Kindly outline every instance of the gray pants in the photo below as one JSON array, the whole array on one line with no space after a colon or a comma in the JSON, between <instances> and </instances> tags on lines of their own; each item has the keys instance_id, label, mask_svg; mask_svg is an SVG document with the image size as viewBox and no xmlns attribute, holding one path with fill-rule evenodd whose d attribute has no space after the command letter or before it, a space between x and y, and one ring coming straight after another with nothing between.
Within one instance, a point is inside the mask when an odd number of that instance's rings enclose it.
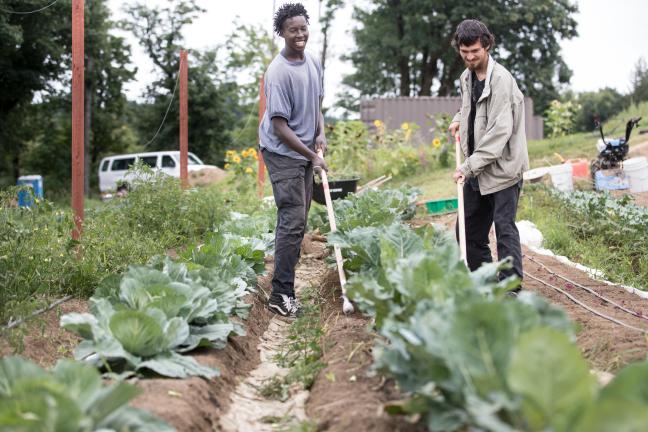
<instances>
[{"instance_id":1,"label":"gray pants","mask_svg":"<svg viewBox=\"0 0 648 432\"><path fill-rule=\"evenodd\" d=\"M264 150L262 150L262 157L267 167L272 185L275 202L278 210L275 234L275 252L274 257L275 263L274 274L272 282L272 292L294 296L294 290L295 268L300 257L301 245L305 233L307 218L312 198L313 184L313 169L310 161L294 159Z\"/></svg>"}]
</instances>

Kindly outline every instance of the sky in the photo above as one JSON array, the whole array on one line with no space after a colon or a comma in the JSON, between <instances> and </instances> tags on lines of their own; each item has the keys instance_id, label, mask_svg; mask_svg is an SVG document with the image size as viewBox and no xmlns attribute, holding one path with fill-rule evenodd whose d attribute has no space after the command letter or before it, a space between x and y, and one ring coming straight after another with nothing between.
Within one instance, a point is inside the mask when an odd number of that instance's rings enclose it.
<instances>
[{"instance_id":1,"label":"sky","mask_svg":"<svg viewBox=\"0 0 648 432\"><path fill-rule=\"evenodd\" d=\"M648 0L578 0L579 12L576 16L579 36L571 40L562 41L563 58L573 72L571 87L575 92L594 91L604 87L613 87L623 94L629 91L631 74L638 59L642 57L648 61L648 25L644 24L648 12ZM186 29L185 35L188 49L201 49L213 47L224 41L226 37L235 28L234 21L237 15L242 23L261 24L271 31L273 10L283 4L285 0L198 0L198 4L208 11ZM353 46L353 39L350 31L354 25L352 18L352 6L366 4L366 0L347 0L345 8L337 13L330 38L326 75L324 107L331 107L335 100L335 96L341 89L341 80L344 75L353 72L352 66L338 58ZM124 33L132 47L133 61L138 67L137 79L125 88L130 99L139 98L148 83L154 80L153 66L132 36ZM311 34L307 49L316 54L321 50L321 36L318 21L318 0L301 0L311 16ZM115 19L123 18L122 6L134 0L108 0ZM169 4L170 0L147 0L146 5L161 6ZM279 45L283 46L283 41L279 39Z\"/></svg>"}]
</instances>

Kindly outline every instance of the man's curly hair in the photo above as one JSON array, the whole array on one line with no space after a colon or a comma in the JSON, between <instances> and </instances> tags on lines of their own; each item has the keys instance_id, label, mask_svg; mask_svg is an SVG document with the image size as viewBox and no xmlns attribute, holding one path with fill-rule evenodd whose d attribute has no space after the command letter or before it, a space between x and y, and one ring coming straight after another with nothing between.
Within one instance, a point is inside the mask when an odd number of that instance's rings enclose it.
<instances>
[{"instance_id":1,"label":"man's curly hair","mask_svg":"<svg viewBox=\"0 0 648 432\"><path fill-rule=\"evenodd\" d=\"M283 25L286 20L298 16L303 16L306 20L307 24L309 24L309 16L304 6L300 3L286 3L279 8L275 14L274 19L274 30L277 35L281 36L282 30Z\"/></svg>"}]
</instances>

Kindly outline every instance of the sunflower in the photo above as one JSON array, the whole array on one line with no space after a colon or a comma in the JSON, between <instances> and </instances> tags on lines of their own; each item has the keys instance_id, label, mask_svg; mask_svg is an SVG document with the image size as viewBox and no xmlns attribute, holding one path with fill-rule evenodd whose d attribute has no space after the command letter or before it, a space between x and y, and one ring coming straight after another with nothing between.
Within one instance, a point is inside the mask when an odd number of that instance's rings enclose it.
<instances>
[{"instance_id":1,"label":"sunflower","mask_svg":"<svg viewBox=\"0 0 648 432\"><path fill-rule=\"evenodd\" d=\"M405 130L406 131L410 129L410 127L408 123L407 122L403 122L401 125L401 129Z\"/></svg>"},{"instance_id":2,"label":"sunflower","mask_svg":"<svg viewBox=\"0 0 648 432\"><path fill-rule=\"evenodd\" d=\"M226 153L226 157L230 158L236 155L236 151L232 150L227 150Z\"/></svg>"},{"instance_id":3,"label":"sunflower","mask_svg":"<svg viewBox=\"0 0 648 432\"><path fill-rule=\"evenodd\" d=\"M245 170L245 173L250 174L254 173L253 172L253 169L251 167L247 167Z\"/></svg>"},{"instance_id":4,"label":"sunflower","mask_svg":"<svg viewBox=\"0 0 648 432\"><path fill-rule=\"evenodd\" d=\"M224 166L224 169L227 170L230 168L230 164L228 163L227 162Z\"/></svg>"},{"instance_id":5,"label":"sunflower","mask_svg":"<svg viewBox=\"0 0 648 432\"><path fill-rule=\"evenodd\" d=\"M243 150L241 154L243 158L247 158L249 155L249 154L248 150Z\"/></svg>"},{"instance_id":6,"label":"sunflower","mask_svg":"<svg viewBox=\"0 0 648 432\"><path fill-rule=\"evenodd\" d=\"M234 155L232 158L232 161L237 164L241 163L241 159L238 155Z\"/></svg>"},{"instance_id":7,"label":"sunflower","mask_svg":"<svg viewBox=\"0 0 648 432\"><path fill-rule=\"evenodd\" d=\"M432 142L432 144L434 147L435 148L439 148L441 145L441 140L439 138L435 138Z\"/></svg>"},{"instance_id":8,"label":"sunflower","mask_svg":"<svg viewBox=\"0 0 648 432\"><path fill-rule=\"evenodd\" d=\"M381 120L377 119L376 121L375 119L373 123L376 128L381 128L385 125L384 124Z\"/></svg>"}]
</instances>

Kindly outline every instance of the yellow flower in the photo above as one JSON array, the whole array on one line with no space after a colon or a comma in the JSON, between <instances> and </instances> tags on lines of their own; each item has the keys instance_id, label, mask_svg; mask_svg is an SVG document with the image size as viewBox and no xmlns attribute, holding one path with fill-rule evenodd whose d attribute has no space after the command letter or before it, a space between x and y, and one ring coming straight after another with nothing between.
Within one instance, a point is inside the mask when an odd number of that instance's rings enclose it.
<instances>
[{"instance_id":1,"label":"yellow flower","mask_svg":"<svg viewBox=\"0 0 648 432\"><path fill-rule=\"evenodd\" d=\"M247 158L249 155L249 154L248 150L243 150L241 154L243 158Z\"/></svg>"},{"instance_id":2,"label":"yellow flower","mask_svg":"<svg viewBox=\"0 0 648 432\"><path fill-rule=\"evenodd\" d=\"M232 161L237 164L241 163L241 159L238 155L234 155L236 156L233 156Z\"/></svg>"},{"instance_id":3,"label":"yellow flower","mask_svg":"<svg viewBox=\"0 0 648 432\"><path fill-rule=\"evenodd\" d=\"M256 149L252 147L251 146L248 150L248 153L252 155L252 154L256 154Z\"/></svg>"},{"instance_id":4,"label":"yellow flower","mask_svg":"<svg viewBox=\"0 0 648 432\"><path fill-rule=\"evenodd\" d=\"M245 173L250 174L254 173L253 172L253 169L251 167L247 167L245 170Z\"/></svg>"},{"instance_id":5,"label":"yellow flower","mask_svg":"<svg viewBox=\"0 0 648 432\"><path fill-rule=\"evenodd\" d=\"M441 140L439 138L435 138L432 143L432 144L435 148L439 148L441 145Z\"/></svg>"},{"instance_id":6,"label":"yellow flower","mask_svg":"<svg viewBox=\"0 0 648 432\"><path fill-rule=\"evenodd\" d=\"M226 157L228 157L229 158L234 156L235 154L236 156L236 151L231 150L227 150L226 153Z\"/></svg>"},{"instance_id":7,"label":"yellow flower","mask_svg":"<svg viewBox=\"0 0 648 432\"><path fill-rule=\"evenodd\" d=\"M224 166L225 171L226 170L230 168L230 164L228 163L227 162Z\"/></svg>"},{"instance_id":8,"label":"yellow flower","mask_svg":"<svg viewBox=\"0 0 648 432\"><path fill-rule=\"evenodd\" d=\"M252 155L255 160L258 160L258 156L256 152Z\"/></svg>"},{"instance_id":9,"label":"yellow flower","mask_svg":"<svg viewBox=\"0 0 648 432\"><path fill-rule=\"evenodd\" d=\"M381 128L385 125L384 124L381 120L378 119L373 122L373 123L376 128Z\"/></svg>"},{"instance_id":10,"label":"yellow flower","mask_svg":"<svg viewBox=\"0 0 648 432\"><path fill-rule=\"evenodd\" d=\"M406 130L408 130L410 127L408 123L406 122L405 122L401 124L401 129Z\"/></svg>"}]
</instances>

